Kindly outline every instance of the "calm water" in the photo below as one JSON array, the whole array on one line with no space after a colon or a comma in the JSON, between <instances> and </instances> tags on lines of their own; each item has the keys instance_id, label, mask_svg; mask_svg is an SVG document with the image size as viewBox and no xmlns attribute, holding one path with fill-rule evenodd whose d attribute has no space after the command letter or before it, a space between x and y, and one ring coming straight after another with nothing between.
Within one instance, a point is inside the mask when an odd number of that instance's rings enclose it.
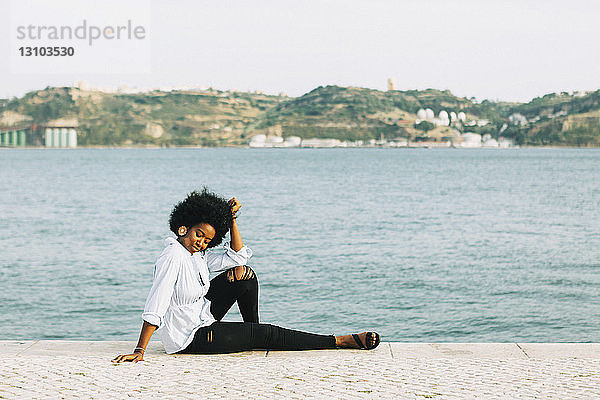
<instances>
[{"instance_id":1,"label":"calm water","mask_svg":"<svg viewBox=\"0 0 600 400\"><path fill-rule=\"evenodd\" d=\"M153 262L162 248L162 238L169 234L167 220L172 205L184 197L187 192L204 184L226 196L235 196L244 204L239 221L244 240L255 252L252 262L261 282L261 321L323 333L342 333L376 328L387 341L600 341L600 150L560 149L482 150L331 149L79 149L75 150L0 150L0 339L42 339L137 340L144 302L152 281ZM240 319L236 311L226 318Z\"/></svg>"}]
</instances>

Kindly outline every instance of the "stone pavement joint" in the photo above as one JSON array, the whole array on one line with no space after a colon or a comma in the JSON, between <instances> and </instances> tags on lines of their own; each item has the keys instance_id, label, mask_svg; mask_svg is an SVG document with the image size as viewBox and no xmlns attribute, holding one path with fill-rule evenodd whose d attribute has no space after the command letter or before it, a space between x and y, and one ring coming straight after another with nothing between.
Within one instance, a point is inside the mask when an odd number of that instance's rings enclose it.
<instances>
[{"instance_id":1,"label":"stone pavement joint","mask_svg":"<svg viewBox=\"0 0 600 400\"><path fill-rule=\"evenodd\" d=\"M23 352L25 351L39 342L39 340L37 340L35 341L28 346L24 348L18 353L16 354L18 355Z\"/></svg>"},{"instance_id":2,"label":"stone pavement joint","mask_svg":"<svg viewBox=\"0 0 600 400\"><path fill-rule=\"evenodd\" d=\"M530 357L524 349L517 343L516 342L516 346L518 346L518 347L529 360Z\"/></svg>"},{"instance_id":3,"label":"stone pavement joint","mask_svg":"<svg viewBox=\"0 0 600 400\"><path fill-rule=\"evenodd\" d=\"M167 355L159 342L152 341L147 348L144 362L133 364L127 363L115 365L109 361L117 355L131 352L136 342L42 341L0 341L0 399L39 398L144 398L153 397L176 398L241 399L251 398L264 399L366 399L379 398L412 399L589 399L600 398L600 343L383 343L373 351L347 350L327 350L294 352L258 351L221 355Z\"/></svg>"}]
</instances>

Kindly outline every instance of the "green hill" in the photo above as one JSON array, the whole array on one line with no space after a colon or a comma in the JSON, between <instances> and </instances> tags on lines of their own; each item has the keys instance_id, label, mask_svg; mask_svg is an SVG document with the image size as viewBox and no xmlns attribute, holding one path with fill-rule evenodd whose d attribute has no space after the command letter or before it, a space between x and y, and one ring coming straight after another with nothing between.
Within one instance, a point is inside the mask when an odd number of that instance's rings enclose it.
<instances>
[{"instance_id":1,"label":"green hill","mask_svg":"<svg viewBox=\"0 0 600 400\"><path fill-rule=\"evenodd\" d=\"M382 135L387 138L412 136L423 134L413 126L419 109L432 109L436 115L442 110L458 113L462 111L476 118L485 118L500 125L512 104L484 102L479 105L468 99L455 96L448 91L442 91L431 89L420 91L381 91L363 88L328 86L317 88L303 96L280 103L257 118L256 122L251 125L251 129L258 130L279 124L285 134L298 136L302 138L321 137L336 138L342 140L377 139Z\"/></svg>"},{"instance_id":2,"label":"green hill","mask_svg":"<svg viewBox=\"0 0 600 400\"><path fill-rule=\"evenodd\" d=\"M521 140L524 144L536 145L600 146L600 90L584 94L553 93L534 99L528 103L518 105L512 108L510 112L517 112L528 118L529 122L526 126L515 126L508 132Z\"/></svg>"},{"instance_id":3,"label":"green hill","mask_svg":"<svg viewBox=\"0 0 600 400\"><path fill-rule=\"evenodd\" d=\"M76 88L64 87L47 89L28 93L24 97L10 100L3 109L30 116L33 122L40 125L59 118L77 119L79 123L79 145L202 145L206 146L239 145L246 143L245 132L247 125L259 115L288 97L272 96L257 93L227 92L214 90L196 91L177 91L165 92L159 91L137 94L114 94L97 91L83 91Z\"/></svg>"},{"instance_id":4,"label":"green hill","mask_svg":"<svg viewBox=\"0 0 600 400\"><path fill-rule=\"evenodd\" d=\"M430 108L437 115L442 111L467 114L466 124L454 126L459 130L512 138L519 144L542 145L600 146L600 91L583 94L549 94L526 103L517 103L482 101L455 96L448 91L433 90L383 91L353 87L326 86L317 88L299 97L276 96L256 93L210 90L184 91L156 91L132 94L86 91L71 87L49 88L28 93L20 98L0 100L0 117L17 114L35 124L42 125L59 118L76 119L79 124L79 145L195 145L210 146L245 145L253 134L271 133L308 138L318 137L345 140L361 140L403 137L427 137L427 124L415 125L417 110Z\"/></svg>"}]
</instances>

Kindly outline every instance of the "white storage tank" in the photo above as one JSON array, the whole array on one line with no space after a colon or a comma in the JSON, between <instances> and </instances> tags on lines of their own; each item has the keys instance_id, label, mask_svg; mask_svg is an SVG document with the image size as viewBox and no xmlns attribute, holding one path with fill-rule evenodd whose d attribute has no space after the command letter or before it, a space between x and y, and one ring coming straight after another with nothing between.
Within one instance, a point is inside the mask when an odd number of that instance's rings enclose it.
<instances>
[{"instance_id":1,"label":"white storage tank","mask_svg":"<svg viewBox=\"0 0 600 400\"><path fill-rule=\"evenodd\" d=\"M482 142L482 138L480 134L475 133L471 132L467 132L462 136L463 138L463 142L461 147L470 148L474 148L481 147Z\"/></svg>"},{"instance_id":2,"label":"white storage tank","mask_svg":"<svg viewBox=\"0 0 600 400\"><path fill-rule=\"evenodd\" d=\"M51 130L53 131L52 138L52 147L60 147L60 130L59 128L55 128Z\"/></svg>"},{"instance_id":3,"label":"white storage tank","mask_svg":"<svg viewBox=\"0 0 600 400\"><path fill-rule=\"evenodd\" d=\"M301 138L297 136L291 136L286 138L284 144L288 147L299 147L301 144Z\"/></svg>"},{"instance_id":4,"label":"white storage tank","mask_svg":"<svg viewBox=\"0 0 600 400\"><path fill-rule=\"evenodd\" d=\"M53 137L53 132L51 128L46 128L45 131L45 147L53 147L53 141L52 143Z\"/></svg>"},{"instance_id":5,"label":"white storage tank","mask_svg":"<svg viewBox=\"0 0 600 400\"><path fill-rule=\"evenodd\" d=\"M67 147L68 129L66 128L61 128L60 131L60 147Z\"/></svg>"},{"instance_id":6,"label":"white storage tank","mask_svg":"<svg viewBox=\"0 0 600 400\"><path fill-rule=\"evenodd\" d=\"M75 129L73 128L68 129L67 147L72 148L76 148L77 146L77 133Z\"/></svg>"},{"instance_id":7,"label":"white storage tank","mask_svg":"<svg viewBox=\"0 0 600 400\"><path fill-rule=\"evenodd\" d=\"M266 142L267 138L265 134L260 134L252 137L249 143L250 148L251 147L265 147Z\"/></svg>"},{"instance_id":8,"label":"white storage tank","mask_svg":"<svg viewBox=\"0 0 600 400\"><path fill-rule=\"evenodd\" d=\"M273 144L280 144L284 142L284 139L280 136L268 136L267 141L268 143Z\"/></svg>"},{"instance_id":9,"label":"white storage tank","mask_svg":"<svg viewBox=\"0 0 600 400\"><path fill-rule=\"evenodd\" d=\"M425 110L426 114L426 120L432 122L435 116L434 112L433 110L428 108L428 109Z\"/></svg>"}]
</instances>

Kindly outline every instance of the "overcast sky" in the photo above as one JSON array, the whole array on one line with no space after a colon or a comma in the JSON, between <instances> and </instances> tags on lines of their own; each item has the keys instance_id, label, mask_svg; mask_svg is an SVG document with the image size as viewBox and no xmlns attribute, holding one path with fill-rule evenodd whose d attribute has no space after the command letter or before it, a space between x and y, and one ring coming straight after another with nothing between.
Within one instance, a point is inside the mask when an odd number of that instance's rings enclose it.
<instances>
[{"instance_id":1,"label":"overcast sky","mask_svg":"<svg viewBox=\"0 0 600 400\"><path fill-rule=\"evenodd\" d=\"M29 91L51 86L64 86L82 80L94 87L127 85L146 88L177 86L214 87L220 89L254 90L298 96L320 85L357 86L385 90L387 77L394 78L397 89L448 89L458 95L482 99L527 101L534 97L556 91L595 90L600 88L600 48L597 44L600 34L600 2L576 0L502 1L398 0L240 1L164 1L147 1L138 22L147 25L147 41L151 46L151 64L146 72L126 74L48 71L32 74L16 71L6 62L0 62L0 97L20 96ZM84 18L94 22L100 13L105 18L131 19L136 22L135 8L124 11L114 2L73 0L69 3L80 7L75 13L66 1L48 2L56 11L48 22L48 11L31 6L25 16L38 23L73 23ZM8 8L10 1L0 0L0 47L6 60L16 56L10 42L16 34Z\"/></svg>"}]
</instances>

